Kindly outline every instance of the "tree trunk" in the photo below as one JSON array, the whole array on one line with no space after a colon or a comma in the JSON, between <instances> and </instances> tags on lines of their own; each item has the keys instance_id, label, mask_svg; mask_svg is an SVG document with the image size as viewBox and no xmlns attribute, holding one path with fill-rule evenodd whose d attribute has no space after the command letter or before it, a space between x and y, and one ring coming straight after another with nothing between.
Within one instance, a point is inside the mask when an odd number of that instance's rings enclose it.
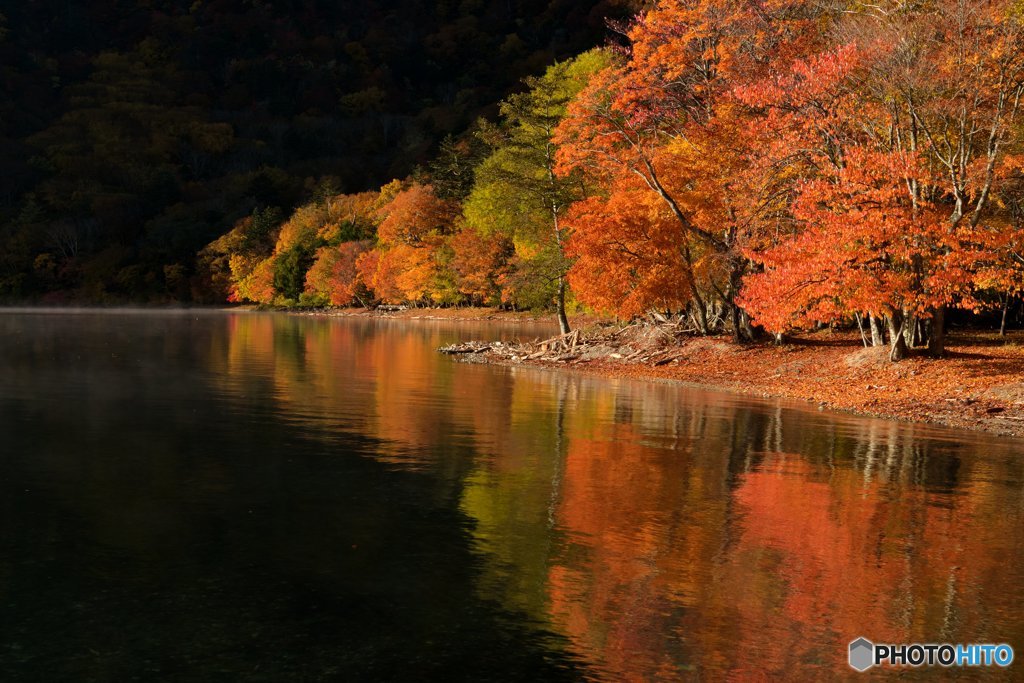
<instances>
[{"instance_id":1,"label":"tree trunk","mask_svg":"<svg viewBox=\"0 0 1024 683\"><path fill-rule=\"evenodd\" d=\"M571 331L565 310L566 288L566 272L567 268L563 268L558 276L556 297L557 315L561 334L566 335ZM565 256L562 231L559 219L559 205L553 199L550 206L553 231L560 258L564 264ZM552 161L549 157L547 169L549 182L553 187L555 180Z\"/></svg>"},{"instance_id":2,"label":"tree trunk","mask_svg":"<svg viewBox=\"0 0 1024 683\"><path fill-rule=\"evenodd\" d=\"M869 346L863 324L863 320L859 312L855 314L856 320L863 344L866 349Z\"/></svg>"},{"instance_id":3,"label":"tree trunk","mask_svg":"<svg viewBox=\"0 0 1024 683\"><path fill-rule=\"evenodd\" d=\"M930 331L927 351L929 356L937 358L943 356L945 352L945 306L941 306L934 309L930 322Z\"/></svg>"},{"instance_id":4,"label":"tree trunk","mask_svg":"<svg viewBox=\"0 0 1024 683\"><path fill-rule=\"evenodd\" d=\"M566 291L566 284L564 276L559 276L558 281L558 286L556 298L557 314L561 335L568 334L571 330L567 317L565 305Z\"/></svg>"},{"instance_id":5,"label":"tree trunk","mask_svg":"<svg viewBox=\"0 0 1024 683\"><path fill-rule=\"evenodd\" d=\"M756 335L746 313L740 306L735 303L735 298L740 291L744 269L742 261L733 260L728 289L724 294L725 304L730 308L733 336L734 341L738 343L748 340L754 341Z\"/></svg>"},{"instance_id":6,"label":"tree trunk","mask_svg":"<svg viewBox=\"0 0 1024 683\"><path fill-rule=\"evenodd\" d=\"M740 320L740 308L734 304L730 304L732 329L733 333L733 341L739 343L743 341Z\"/></svg>"},{"instance_id":7,"label":"tree trunk","mask_svg":"<svg viewBox=\"0 0 1024 683\"><path fill-rule=\"evenodd\" d=\"M693 315L698 331L702 335L707 335L709 331L706 307L703 302L703 301L696 299L690 302L693 309Z\"/></svg>"},{"instance_id":8,"label":"tree trunk","mask_svg":"<svg viewBox=\"0 0 1024 683\"><path fill-rule=\"evenodd\" d=\"M758 338L758 330L753 325L750 317L745 310L740 309L740 316L741 326L745 339L749 341L756 341Z\"/></svg>"},{"instance_id":9,"label":"tree trunk","mask_svg":"<svg viewBox=\"0 0 1024 683\"><path fill-rule=\"evenodd\" d=\"M1011 298L1008 292L1007 294L1004 303L1002 312L999 336L1004 338L1006 331L1006 325L1009 307Z\"/></svg>"},{"instance_id":10,"label":"tree trunk","mask_svg":"<svg viewBox=\"0 0 1024 683\"><path fill-rule=\"evenodd\" d=\"M902 311L891 310L887 320L888 322L890 338L892 342L889 357L892 362L897 362L906 358L909 353L904 332L905 321Z\"/></svg>"},{"instance_id":11,"label":"tree trunk","mask_svg":"<svg viewBox=\"0 0 1024 683\"><path fill-rule=\"evenodd\" d=\"M697 287L692 267L692 257L688 244L683 247L682 252L686 265L686 276L691 296L691 303L694 308L694 317L700 334L707 335L708 331L707 308L704 300Z\"/></svg>"},{"instance_id":12,"label":"tree trunk","mask_svg":"<svg viewBox=\"0 0 1024 683\"><path fill-rule=\"evenodd\" d=\"M906 345L910 349L914 348L917 344L917 339L916 335L917 327L917 320L916 316L905 316L903 327Z\"/></svg>"},{"instance_id":13,"label":"tree trunk","mask_svg":"<svg viewBox=\"0 0 1024 683\"><path fill-rule=\"evenodd\" d=\"M869 323L871 335L871 345L874 347L882 346L884 343L884 334L878 320L878 316L870 313L869 318Z\"/></svg>"}]
</instances>

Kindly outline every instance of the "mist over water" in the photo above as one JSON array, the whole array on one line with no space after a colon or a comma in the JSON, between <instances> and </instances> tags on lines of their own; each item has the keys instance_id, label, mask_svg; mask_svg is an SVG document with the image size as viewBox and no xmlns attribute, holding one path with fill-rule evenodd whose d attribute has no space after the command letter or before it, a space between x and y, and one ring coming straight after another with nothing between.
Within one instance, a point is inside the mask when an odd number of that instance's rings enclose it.
<instances>
[{"instance_id":1,"label":"mist over water","mask_svg":"<svg viewBox=\"0 0 1024 683\"><path fill-rule=\"evenodd\" d=\"M819 412L798 404L753 400L666 384L610 380L569 373L457 363L434 349L468 338L531 338L553 334L553 327L211 312L20 311L0 312L0 673L4 680L246 679L642 680L771 676L790 679L847 677L846 643L860 635L879 642L1006 642L1024 648L1024 443L996 437Z\"/></svg>"}]
</instances>

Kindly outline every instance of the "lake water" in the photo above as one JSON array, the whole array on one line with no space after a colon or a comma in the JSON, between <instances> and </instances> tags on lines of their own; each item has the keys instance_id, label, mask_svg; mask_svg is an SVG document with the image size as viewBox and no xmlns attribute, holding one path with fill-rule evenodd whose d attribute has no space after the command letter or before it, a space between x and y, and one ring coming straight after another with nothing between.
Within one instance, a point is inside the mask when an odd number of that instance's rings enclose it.
<instances>
[{"instance_id":1,"label":"lake water","mask_svg":"<svg viewBox=\"0 0 1024 683\"><path fill-rule=\"evenodd\" d=\"M826 413L795 404L762 401L662 384L612 380L527 368L492 367L455 362L434 349L460 339L549 336L555 327L311 317L250 313L0 312L0 680L577 680L740 679L830 679L847 676L846 643L860 635L878 642L1006 642L1024 648L1024 445L1020 441Z\"/></svg>"}]
</instances>

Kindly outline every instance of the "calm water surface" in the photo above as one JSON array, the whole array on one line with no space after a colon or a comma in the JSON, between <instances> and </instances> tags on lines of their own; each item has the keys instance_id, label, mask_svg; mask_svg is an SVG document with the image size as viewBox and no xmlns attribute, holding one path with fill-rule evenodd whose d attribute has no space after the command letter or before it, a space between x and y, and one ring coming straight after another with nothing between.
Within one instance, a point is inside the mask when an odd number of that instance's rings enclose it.
<instances>
[{"instance_id":1,"label":"calm water surface","mask_svg":"<svg viewBox=\"0 0 1024 683\"><path fill-rule=\"evenodd\" d=\"M0 680L16 680L569 680L748 679L828 680L847 675L845 644L860 634L877 641L1010 642L1024 658L1024 445L1019 441L822 413L791 404L750 400L663 384L606 380L565 373L456 363L433 349L459 339L549 335L554 328L223 313L0 312ZM1000 674L1014 678L1024 659Z\"/></svg>"}]
</instances>

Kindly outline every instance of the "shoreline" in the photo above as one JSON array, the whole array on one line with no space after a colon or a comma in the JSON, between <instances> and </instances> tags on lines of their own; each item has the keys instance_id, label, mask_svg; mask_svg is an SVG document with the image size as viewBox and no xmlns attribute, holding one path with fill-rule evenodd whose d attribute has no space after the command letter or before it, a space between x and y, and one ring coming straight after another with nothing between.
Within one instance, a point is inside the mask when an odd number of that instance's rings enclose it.
<instances>
[{"instance_id":1,"label":"shoreline","mask_svg":"<svg viewBox=\"0 0 1024 683\"><path fill-rule=\"evenodd\" d=\"M919 416L916 412L890 408L888 412L878 411L853 405L845 401L827 400L806 397L785 389L766 389L738 383L714 383L681 378L668 373L650 372L624 372L619 368L597 363L579 366L560 366L547 362L526 361L517 365L560 372L571 372L611 379L628 379L642 381L668 383L691 389L711 391L752 398L791 401L808 407L857 417L888 420L909 424L927 425L983 433L999 437L1024 439L1024 409L1017 415L998 415L948 412ZM511 366L516 364L506 361L488 361L489 364Z\"/></svg>"},{"instance_id":2,"label":"shoreline","mask_svg":"<svg viewBox=\"0 0 1024 683\"><path fill-rule=\"evenodd\" d=\"M900 363L890 363L886 347L864 348L857 332L808 332L779 347L771 343L735 344L728 338L673 334L670 325L638 325L600 336L595 331L544 348L559 337L537 344L466 343L461 350L446 349L468 362L567 370L605 377L676 382L687 386L754 397L794 400L829 410L866 417L936 425L1024 439L1024 332L1011 332L1004 339L987 332L953 331L949 339L949 351L944 359L932 359L916 353Z\"/></svg>"},{"instance_id":3,"label":"shoreline","mask_svg":"<svg viewBox=\"0 0 1024 683\"><path fill-rule=\"evenodd\" d=\"M669 323L644 322L622 327L596 315L578 315L570 317L581 348L540 350L548 340L514 345L494 342L471 342L456 346L476 347L460 353L465 361L574 371L598 376L672 382L691 387L753 397L791 400L850 415L948 427L1024 439L1024 330L1012 331L1002 338L992 331L950 330L947 357L933 360L916 352L899 363L888 362L886 347L864 348L857 331L801 333L779 347L770 343L736 344L725 336L694 336ZM219 307L132 308L3 306L5 312L82 313L122 311L136 313L261 312L328 318L361 318L461 322L492 322L529 325L550 324L553 333L558 328L553 314L480 308L407 308L391 311L357 308L299 309L243 305Z\"/></svg>"}]
</instances>

